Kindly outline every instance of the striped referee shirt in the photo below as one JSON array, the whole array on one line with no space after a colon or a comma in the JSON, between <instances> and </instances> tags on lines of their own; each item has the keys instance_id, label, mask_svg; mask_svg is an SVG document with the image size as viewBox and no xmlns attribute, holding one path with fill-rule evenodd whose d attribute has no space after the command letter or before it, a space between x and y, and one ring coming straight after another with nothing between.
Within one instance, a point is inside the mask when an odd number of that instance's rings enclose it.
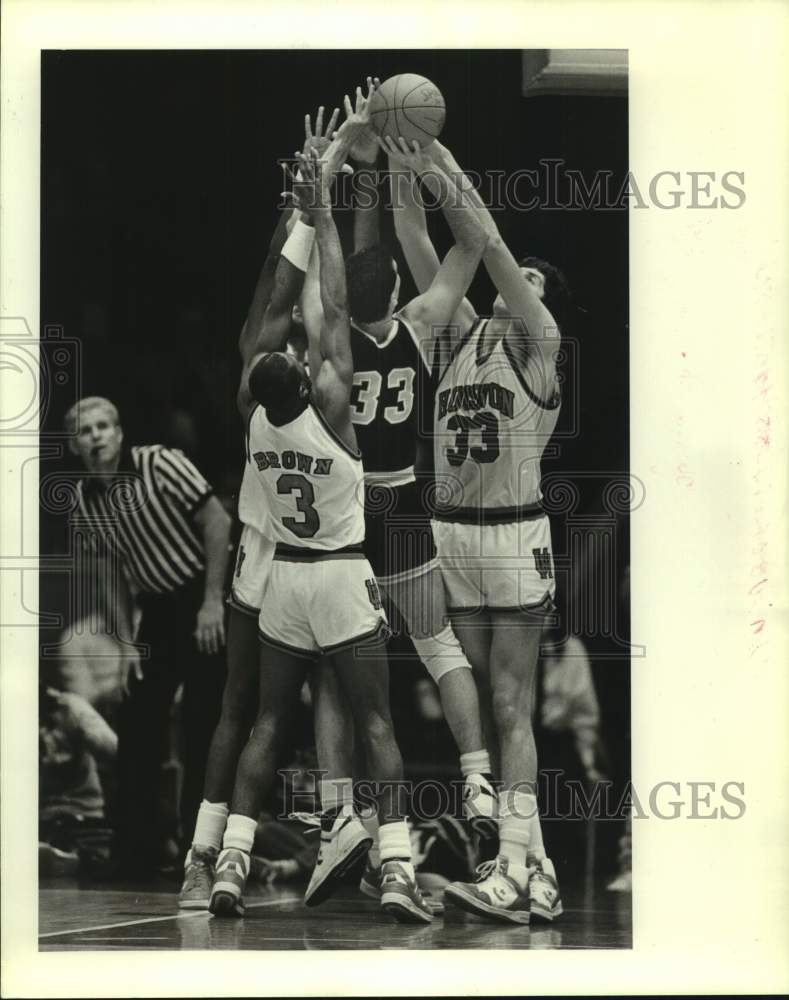
<instances>
[{"instance_id":1,"label":"striped referee shirt","mask_svg":"<svg viewBox=\"0 0 789 1000\"><path fill-rule=\"evenodd\" d=\"M93 540L114 547L129 579L144 593L168 593L198 577L205 569L203 542L193 524L194 514L214 492L195 465L179 450L158 445L135 446L123 453L115 475L85 475L78 483L79 512L86 522Z\"/></svg>"}]
</instances>

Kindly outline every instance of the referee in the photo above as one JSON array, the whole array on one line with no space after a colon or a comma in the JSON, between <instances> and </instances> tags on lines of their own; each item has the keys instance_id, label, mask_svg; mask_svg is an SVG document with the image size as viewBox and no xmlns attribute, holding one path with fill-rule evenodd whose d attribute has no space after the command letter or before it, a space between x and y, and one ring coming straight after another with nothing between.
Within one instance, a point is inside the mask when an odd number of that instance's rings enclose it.
<instances>
[{"instance_id":1,"label":"referee","mask_svg":"<svg viewBox=\"0 0 789 1000\"><path fill-rule=\"evenodd\" d=\"M114 820L113 870L125 877L153 876L160 862L164 832L160 818L161 766L167 750L170 711L178 685L182 682L183 779L180 806L181 833L190 839L200 802L208 749L219 714L225 677L223 588L228 561L231 521L208 482L181 451L157 445L125 447L118 411L108 399L90 396L75 403L64 417L72 451L80 458L86 473L78 482L79 510L91 534L112 549L122 572L117 573L115 606L118 639L124 641L123 698L118 717L118 791ZM141 655L128 645L134 638L131 589L136 593L141 616L136 641L148 649Z\"/></svg>"}]
</instances>

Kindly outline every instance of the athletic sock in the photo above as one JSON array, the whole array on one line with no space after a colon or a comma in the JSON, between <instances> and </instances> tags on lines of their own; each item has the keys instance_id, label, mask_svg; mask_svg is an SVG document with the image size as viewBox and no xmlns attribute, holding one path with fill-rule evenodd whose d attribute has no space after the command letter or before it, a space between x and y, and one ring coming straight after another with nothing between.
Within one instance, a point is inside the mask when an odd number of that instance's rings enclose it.
<instances>
[{"instance_id":1,"label":"athletic sock","mask_svg":"<svg viewBox=\"0 0 789 1000\"><path fill-rule=\"evenodd\" d=\"M537 800L536 795L524 794L524 799L526 800L529 818L529 845L527 855L527 865L533 866L546 857L542 833Z\"/></svg>"},{"instance_id":2,"label":"athletic sock","mask_svg":"<svg viewBox=\"0 0 789 1000\"><path fill-rule=\"evenodd\" d=\"M530 875L530 869L526 866L517 864L510 861L508 864L507 875L515 881L521 891L525 891L529 883Z\"/></svg>"},{"instance_id":3,"label":"athletic sock","mask_svg":"<svg viewBox=\"0 0 789 1000\"><path fill-rule=\"evenodd\" d=\"M491 766L488 751L484 749L467 753L460 755L460 766L461 772L464 778L468 777L472 774L479 773L491 781Z\"/></svg>"},{"instance_id":4,"label":"athletic sock","mask_svg":"<svg viewBox=\"0 0 789 1000\"><path fill-rule=\"evenodd\" d=\"M379 825L379 842L380 858L382 865L391 860L396 860L402 864L411 878L416 878L412 862L410 835L406 821L404 820Z\"/></svg>"},{"instance_id":5,"label":"athletic sock","mask_svg":"<svg viewBox=\"0 0 789 1000\"><path fill-rule=\"evenodd\" d=\"M531 819L529 799L536 803L535 797L515 791L502 791L499 795L499 833L500 843L499 854L510 862L511 869L515 866L525 870L530 837Z\"/></svg>"},{"instance_id":6,"label":"athletic sock","mask_svg":"<svg viewBox=\"0 0 789 1000\"><path fill-rule=\"evenodd\" d=\"M223 840L223 849L234 848L251 855L257 824L256 820L241 814L229 814Z\"/></svg>"},{"instance_id":7,"label":"athletic sock","mask_svg":"<svg viewBox=\"0 0 789 1000\"><path fill-rule=\"evenodd\" d=\"M218 851L222 844L222 838L228 818L229 810L227 803L213 803L204 799L200 805L196 822L193 840L193 847L204 850L211 849Z\"/></svg>"},{"instance_id":8,"label":"athletic sock","mask_svg":"<svg viewBox=\"0 0 789 1000\"><path fill-rule=\"evenodd\" d=\"M415 638L411 637L415 650L432 678L437 683L441 676L456 668L470 669L470 664L451 625L447 625L437 635L430 637Z\"/></svg>"},{"instance_id":9,"label":"athletic sock","mask_svg":"<svg viewBox=\"0 0 789 1000\"><path fill-rule=\"evenodd\" d=\"M339 808L344 815L353 811L353 782L351 777L334 778L322 778L320 794L321 798L321 808L323 812Z\"/></svg>"},{"instance_id":10,"label":"athletic sock","mask_svg":"<svg viewBox=\"0 0 789 1000\"><path fill-rule=\"evenodd\" d=\"M373 808L360 814L360 820L365 830L373 839L373 843L368 852L369 862L373 868L379 868L381 864L380 848L379 841L379 823L376 811Z\"/></svg>"}]
</instances>

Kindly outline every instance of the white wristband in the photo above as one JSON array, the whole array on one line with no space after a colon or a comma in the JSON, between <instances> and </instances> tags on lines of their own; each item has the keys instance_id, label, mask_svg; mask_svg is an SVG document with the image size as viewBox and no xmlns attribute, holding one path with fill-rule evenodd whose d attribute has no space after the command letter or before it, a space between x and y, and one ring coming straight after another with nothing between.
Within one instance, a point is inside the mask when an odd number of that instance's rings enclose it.
<instances>
[{"instance_id":1,"label":"white wristband","mask_svg":"<svg viewBox=\"0 0 789 1000\"><path fill-rule=\"evenodd\" d=\"M299 219L295 224L283 247L281 254L292 263L294 267L302 271L307 271L315 237L315 231L313 227L305 224Z\"/></svg>"}]
</instances>

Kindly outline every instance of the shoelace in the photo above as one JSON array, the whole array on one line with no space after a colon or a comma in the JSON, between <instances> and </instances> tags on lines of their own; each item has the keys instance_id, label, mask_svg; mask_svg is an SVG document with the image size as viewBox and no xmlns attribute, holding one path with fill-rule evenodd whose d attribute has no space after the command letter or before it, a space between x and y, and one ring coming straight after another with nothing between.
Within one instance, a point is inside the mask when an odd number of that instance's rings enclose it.
<instances>
[{"instance_id":1,"label":"shoelace","mask_svg":"<svg viewBox=\"0 0 789 1000\"><path fill-rule=\"evenodd\" d=\"M191 887L204 888L211 888L211 868L207 863L199 861L191 861L188 872L188 880L191 884Z\"/></svg>"},{"instance_id":2,"label":"shoelace","mask_svg":"<svg viewBox=\"0 0 789 1000\"><path fill-rule=\"evenodd\" d=\"M498 866L498 859L496 858L482 863L476 867L476 882L480 882L487 878Z\"/></svg>"},{"instance_id":3,"label":"shoelace","mask_svg":"<svg viewBox=\"0 0 789 1000\"><path fill-rule=\"evenodd\" d=\"M293 812L288 815L288 819L300 822L311 828L303 832L305 836L320 831L321 827L322 813Z\"/></svg>"},{"instance_id":4,"label":"shoelace","mask_svg":"<svg viewBox=\"0 0 789 1000\"><path fill-rule=\"evenodd\" d=\"M200 889L211 888L211 872L207 865L195 865L190 873L190 880L193 886Z\"/></svg>"}]
</instances>

